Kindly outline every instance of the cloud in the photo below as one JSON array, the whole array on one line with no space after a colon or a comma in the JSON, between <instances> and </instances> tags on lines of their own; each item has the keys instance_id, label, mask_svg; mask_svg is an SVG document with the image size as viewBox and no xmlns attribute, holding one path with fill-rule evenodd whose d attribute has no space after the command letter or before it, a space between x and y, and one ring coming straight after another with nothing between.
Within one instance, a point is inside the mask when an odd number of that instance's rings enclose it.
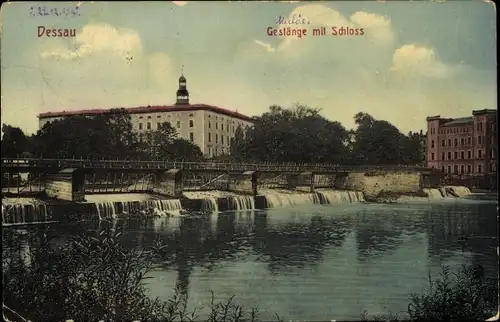
<instances>
[{"instance_id":1,"label":"cloud","mask_svg":"<svg viewBox=\"0 0 500 322\"><path fill-rule=\"evenodd\" d=\"M266 43L262 41L258 40L254 40L255 43L261 46L268 52L275 52L276 50L276 48L275 48L268 43Z\"/></svg>"},{"instance_id":2,"label":"cloud","mask_svg":"<svg viewBox=\"0 0 500 322\"><path fill-rule=\"evenodd\" d=\"M187 5L188 2L186 1L173 1L171 2L178 6L182 6L180 7Z\"/></svg>"},{"instance_id":3,"label":"cloud","mask_svg":"<svg viewBox=\"0 0 500 322\"><path fill-rule=\"evenodd\" d=\"M142 52L142 46L140 36L134 30L126 29L118 29L107 24L90 24L83 27L80 33L76 35L73 45L77 49L73 49L63 46L59 46L50 50L45 50L40 53L42 58L60 58L68 60L79 59L89 56L96 53L106 52L120 57L125 58L135 55Z\"/></svg>"},{"instance_id":4,"label":"cloud","mask_svg":"<svg viewBox=\"0 0 500 322\"><path fill-rule=\"evenodd\" d=\"M450 76L454 73L454 68L443 63L438 58L434 49L416 45L414 44L409 44L401 47L396 50L392 58L392 65L390 69L395 72L410 75L416 75L434 78L444 78Z\"/></svg>"},{"instance_id":5,"label":"cloud","mask_svg":"<svg viewBox=\"0 0 500 322\"><path fill-rule=\"evenodd\" d=\"M355 12L350 18L334 9L321 4L309 4L296 7L288 16L289 20L300 16L311 22L303 27L308 30L307 35L301 38L286 36L270 37L269 41L258 39L254 40L254 45L264 48L267 53L279 56L279 60L297 61L315 55L316 60L320 56L339 61L355 61L354 57L358 57L363 63L378 60L377 55L386 49L391 48L387 53L392 53L392 45L394 41L394 33L391 21L388 17L362 11ZM358 29L363 28L365 35L357 36L332 36L332 27ZM312 28L326 27L327 34L323 36L312 36ZM286 25L276 25L278 29ZM375 58L372 53L376 51Z\"/></svg>"},{"instance_id":6,"label":"cloud","mask_svg":"<svg viewBox=\"0 0 500 322\"><path fill-rule=\"evenodd\" d=\"M372 37L378 41L383 42L389 43L393 41L394 36L391 24L390 19L387 17L382 16L361 11L358 11L351 16L350 19L356 26L366 29L366 32Z\"/></svg>"}]
</instances>

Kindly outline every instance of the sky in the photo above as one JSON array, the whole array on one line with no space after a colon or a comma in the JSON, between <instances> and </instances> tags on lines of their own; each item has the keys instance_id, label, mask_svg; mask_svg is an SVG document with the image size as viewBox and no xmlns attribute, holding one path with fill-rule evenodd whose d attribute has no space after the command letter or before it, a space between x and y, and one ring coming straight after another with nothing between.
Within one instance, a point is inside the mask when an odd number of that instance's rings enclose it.
<instances>
[{"instance_id":1,"label":"sky","mask_svg":"<svg viewBox=\"0 0 500 322\"><path fill-rule=\"evenodd\" d=\"M214 105L252 116L266 112L272 104L291 108L296 102L321 109L321 114L350 128L354 126L354 115L361 111L392 123L405 133L426 128L426 116L452 117L469 116L476 109L496 109L496 18L494 4L481 1L456 1L434 2L423 1L241 2L179 2L102 2L4 3L1 10L1 121L31 133L38 131L37 114L52 111L173 104L180 74L183 65L191 102ZM279 16L289 18L300 15L310 24L290 26L309 29L308 34L301 38L290 36L268 36L267 27L278 28ZM66 15L30 16L30 7L39 5L48 8L78 8L78 16ZM48 28L76 29L76 36L68 38L38 37L39 25ZM364 28L363 36L332 36L331 31L335 27ZM312 28L326 26L328 31L326 36L311 36Z\"/></svg>"}]
</instances>

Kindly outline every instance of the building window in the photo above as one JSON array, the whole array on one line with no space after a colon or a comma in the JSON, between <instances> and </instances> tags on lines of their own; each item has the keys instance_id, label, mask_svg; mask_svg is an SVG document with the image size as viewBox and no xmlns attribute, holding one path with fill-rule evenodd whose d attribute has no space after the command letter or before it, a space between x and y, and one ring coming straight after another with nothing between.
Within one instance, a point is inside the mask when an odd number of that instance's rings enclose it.
<instances>
[{"instance_id":1,"label":"building window","mask_svg":"<svg viewBox=\"0 0 500 322\"><path fill-rule=\"evenodd\" d=\"M194 142L194 133L192 132L189 133L190 141L193 142Z\"/></svg>"},{"instance_id":2,"label":"building window","mask_svg":"<svg viewBox=\"0 0 500 322\"><path fill-rule=\"evenodd\" d=\"M458 153L456 150L454 153L454 160L457 160L458 158Z\"/></svg>"},{"instance_id":3,"label":"building window","mask_svg":"<svg viewBox=\"0 0 500 322\"><path fill-rule=\"evenodd\" d=\"M471 167L472 169L471 165L467 165L467 173L471 173Z\"/></svg>"},{"instance_id":4,"label":"building window","mask_svg":"<svg viewBox=\"0 0 500 322\"><path fill-rule=\"evenodd\" d=\"M218 128L218 123L216 121L215 126L216 131Z\"/></svg>"},{"instance_id":5,"label":"building window","mask_svg":"<svg viewBox=\"0 0 500 322\"><path fill-rule=\"evenodd\" d=\"M448 160L449 160L453 159L451 157L451 152L448 152Z\"/></svg>"},{"instance_id":6,"label":"building window","mask_svg":"<svg viewBox=\"0 0 500 322\"><path fill-rule=\"evenodd\" d=\"M460 152L460 157L461 159L465 159L465 152L463 151Z\"/></svg>"},{"instance_id":7,"label":"building window","mask_svg":"<svg viewBox=\"0 0 500 322\"><path fill-rule=\"evenodd\" d=\"M431 143L431 148L434 148L434 140L432 140Z\"/></svg>"},{"instance_id":8,"label":"building window","mask_svg":"<svg viewBox=\"0 0 500 322\"><path fill-rule=\"evenodd\" d=\"M442 171L444 174L445 170L445 166L442 166Z\"/></svg>"},{"instance_id":9,"label":"building window","mask_svg":"<svg viewBox=\"0 0 500 322\"><path fill-rule=\"evenodd\" d=\"M157 118L161 118L161 115L158 115Z\"/></svg>"},{"instance_id":10,"label":"building window","mask_svg":"<svg viewBox=\"0 0 500 322\"><path fill-rule=\"evenodd\" d=\"M454 165L454 170L453 168L454 172L454 173L458 173L458 165Z\"/></svg>"},{"instance_id":11,"label":"building window","mask_svg":"<svg viewBox=\"0 0 500 322\"><path fill-rule=\"evenodd\" d=\"M495 159L495 151L496 153L495 149L492 149L491 152L491 159Z\"/></svg>"},{"instance_id":12,"label":"building window","mask_svg":"<svg viewBox=\"0 0 500 322\"><path fill-rule=\"evenodd\" d=\"M448 146L452 146L452 140L450 139L448 139Z\"/></svg>"},{"instance_id":13,"label":"building window","mask_svg":"<svg viewBox=\"0 0 500 322\"><path fill-rule=\"evenodd\" d=\"M230 127L228 123L226 128L228 133L230 132Z\"/></svg>"},{"instance_id":14,"label":"building window","mask_svg":"<svg viewBox=\"0 0 500 322\"><path fill-rule=\"evenodd\" d=\"M143 127L142 123L139 123L139 130L142 130L143 128Z\"/></svg>"},{"instance_id":15,"label":"building window","mask_svg":"<svg viewBox=\"0 0 500 322\"><path fill-rule=\"evenodd\" d=\"M443 151L441 155L441 160L445 160L445 154Z\"/></svg>"},{"instance_id":16,"label":"building window","mask_svg":"<svg viewBox=\"0 0 500 322\"><path fill-rule=\"evenodd\" d=\"M211 142L211 133L208 133L208 142Z\"/></svg>"},{"instance_id":17,"label":"building window","mask_svg":"<svg viewBox=\"0 0 500 322\"><path fill-rule=\"evenodd\" d=\"M451 166L448 166L447 169L448 171L446 172L451 173Z\"/></svg>"},{"instance_id":18,"label":"building window","mask_svg":"<svg viewBox=\"0 0 500 322\"><path fill-rule=\"evenodd\" d=\"M146 117L149 119L151 119L151 116Z\"/></svg>"},{"instance_id":19,"label":"building window","mask_svg":"<svg viewBox=\"0 0 500 322\"><path fill-rule=\"evenodd\" d=\"M441 142L441 146L444 147L445 147L445 142L444 138Z\"/></svg>"},{"instance_id":20,"label":"building window","mask_svg":"<svg viewBox=\"0 0 500 322\"><path fill-rule=\"evenodd\" d=\"M224 126L222 122L221 125L221 130L224 130Z\"/></svg>"},{"instance_id":21,"label":"building window","mask_svg":"<svg viewBox=\"0 0 500 322\"><path fill-rule=\"evenodd\" d=\"M471 159L472 157L472 153L470 150L468 151L467 152L468 159Z\"/></svg>"},{"instance_id":22,"label":"building window","mask_svg":"<svg viewBox=\"0 0 500 322\"><path fill-rule=\"evenodd\" d=\"M465 145L465 139L463 138L462 137L460 141L461 145L461 146Z\"/></svg>"},{"instance_id":23,"label":"building window","mask_svg":"<svg viewBox=\"0 0 500 322\"><path fill-rule=\"evenodd\" d=\"M431 160L434 161L434 153L431 153Z\"/></svg>"},{"instance_id":24,"label":"building window","mask_svg":"<svg viewBox=\"0 0 500 322\"><path fill-rule=\"evenodd\" d=\"M454 142L455 147L458 146L458 139L456 138L455 137Z\"/></svg>"},{"instance_id":25,"label":"building window","mask_svg":"<svg viewBox=\"0 0 500 322\"><path fill-rule=\"evenodd\" d=\"M471 137L468 137L467 140L468 145L471 145L472 144L472 140Z\"/></svg>"},{"instance_id":26,"label":"building window","mask_svg":"<svg viewBox=\"0 0 500 322\"><path fill-rule=\"evenodd\" d=\"M482 173L482 166L480 163L477 167L477 171L478 173Z\"/></svg>"},{"instance_id":27,"label":"building window","mask_svg":"<svg viewBox=\"0 0 500 322\"><path fill-rule=\"evenodd\" d=\"M227 138L227 144L230 144L230 139L228 135Z\"/></svg>"},{"instance_id":28,"label":"building window","mask_svg":"<svg viewBox=\"0 0 500 322\"><path fill-rule=\"evenodd\" d=\"M224 144L224 137L225 136L221 135L221 144Z\"/></svg>"},{"instance_id":29,"label":"building window","mask_svg":"<svg viewBox=\"0 0 500 322\"><path fill-rule=\"evenodd\" d=\"M482 144L482 136L478 136L477 138L479 146L480 145Z\"/></svg>"},{"instance_id":30,"label":"building window","mask_svg":"<svg viewBox=\"0 0 500 322\"><path fill-rule=\"evenodd\" d=\"M209 130L211 127L211 122L209 120L208 125Z\"/></svg>"},{"instance_id":31,"label":"building window","mask_svg":"<svg viewBox=\"0 0 500 322\"><path fill-rule=\"evenodd\" d=\"M190 128L194 127L194 123L193 120L189 120L189 126Z\"/></svg>"},{"instance_id":32,"label":"building window","mask_svg":"<svg viewBox=\"0 0 500 322\"><path fill-rule=\"evenodd\" d=\"M478 150L478 159L482 159L482 150Z\"/></svg>"},{"instance_id":33,"label":"building window","mask_svg":"<svg viewBox=\"0 0 500 322\"><path fill-rule=\"evenodd\" d=\"M464 165L461 165L460 168L460 173L463 174L465 169Z\"/></svg>"},{"instance_id":34,"label":"building window","mask_svg":"<svg viewBox=\"0 0 500 322\"><path fill-rule=\"evenodd\" d=\"M181 122L179 121L178 120L176 124L177 128L180 128L181 126Z\"/></svg>"},{"instance_id":35,"label":"building window","mask_svg":"<svg viewBox=\"0 0 500 322\"><path fill-rule=\"evenodd\" d=\"M217 145L218 141L218 136L219 135L215 134L215 142Z\"/></svg>"},{"instance_id":36,"label":"building window","mask_svg":"<svg viewBox=\"0 0 500 322\"><path fill-rule=\"evenodd\" d=\"M147 129L150 130L151 128L151 122L147 122Z\"/></svg>"}]
</instances>

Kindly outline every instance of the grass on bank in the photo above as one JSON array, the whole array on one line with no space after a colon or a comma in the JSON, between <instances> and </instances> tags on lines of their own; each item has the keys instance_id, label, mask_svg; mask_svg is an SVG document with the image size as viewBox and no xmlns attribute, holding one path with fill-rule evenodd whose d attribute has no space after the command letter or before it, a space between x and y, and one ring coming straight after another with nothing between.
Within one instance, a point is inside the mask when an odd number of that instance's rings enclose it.
<instances>
[{"instance_id":1,"label":"grass on bank","mask_svg":"<svg viewBox=\"0 0 500 322\"><path fill-rule=\"evenodd\" d=\"M167 301L149 297L145 285L148 273L154 268L155 261L170 256L164 250L165 246L159 243L147 250L138 248L126 249L119 242L120 234L102 232L98 238L86 236L75 236L64 244L57 247L49 246L49 240L44 239L35 247L30 247L27 255L29 262L7 247L4 239L3 260L3 278L4 304L28 320L35 321L63 321L69 319L76 321L131 321L135 320L148 321L179 321L183 322L199 320L198 310L188 308L187 299L181 287L177 285L173 296ZM429 275L427 288L421 293L410 295L408 309L404 316L396 314L374 317L374 321L398 321L403 319L411 321L483 321L496 313L497 289L496 284L486 278L482 269L477 266L464 266L452 273L448 266L443 266L439 278L435 280ZM246 308L236 303L234 297L218 302L212 292L207 320L213 322L259 321L259 312L257 308ZM361 320L369 320L365 311L361 316ZM285 320L276 314L276 321Z\"/></svg>"}]
</instances>

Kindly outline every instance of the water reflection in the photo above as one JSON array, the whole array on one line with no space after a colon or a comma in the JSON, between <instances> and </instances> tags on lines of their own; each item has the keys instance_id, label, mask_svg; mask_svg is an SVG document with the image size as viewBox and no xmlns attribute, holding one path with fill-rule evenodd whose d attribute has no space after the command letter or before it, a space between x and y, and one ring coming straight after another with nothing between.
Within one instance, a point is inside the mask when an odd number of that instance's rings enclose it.
<instances>
[{"instance_id":1,"label":"water reflection","mask_svg":"<svg viewBox=\"0 0 500 322\"><path fill-rule=\"evenodd\" d=\"M215 293L229 296L236 294L243 303L260 307L264 318L272 318L273 313L290 314L290 318L319 320L340 319L358 319L361 312L366 309L370 313L397 312L406 308L408 293L421 291L428 268L435 270L443 263L457 265L467 260L482 265L490 276L498 276L496 248L498 241L496 203L470 202L406 205L351 205L347 207L319 207L304 209L284 209L267 212L252 212L222 213L207 217L187 218L166 218L144 221L138 220L84 223L64 226L49 225L24 231L4 230L4 256L21 260L23 245L27 243L30 247L40 247L44 238L50 239L53 246L63 243L69 236L84 232L93 236L114 231L122 232L121 243L127 248L152 246L159 239L165 244L164 257L158 264L158 272L151 286L154 295L168 294L167 287L178 284L183 294L195 302L207 302L210 295L206 288L213 289ZM324 299L328 299L328 306L324 306ZM159 281L163 277L171 281Z\"/></svg>"}]
</instances>

